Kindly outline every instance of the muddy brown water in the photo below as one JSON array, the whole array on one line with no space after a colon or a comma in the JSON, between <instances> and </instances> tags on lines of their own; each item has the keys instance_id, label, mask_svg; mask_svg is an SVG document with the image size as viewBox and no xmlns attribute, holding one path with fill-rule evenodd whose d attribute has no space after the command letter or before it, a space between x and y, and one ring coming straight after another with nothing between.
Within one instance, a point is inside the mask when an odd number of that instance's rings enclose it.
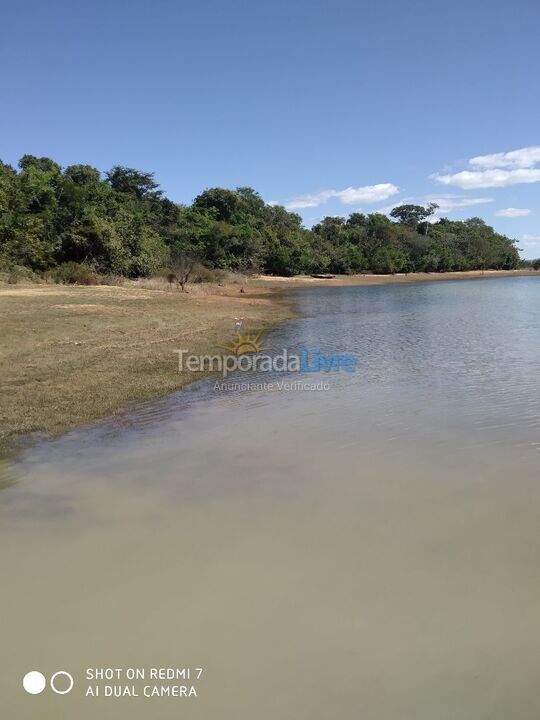
<instances>
[{"instance_id":1,"label":"muddy brown water","mask_svg":"<svg viewBox=\"0 0 540 720\"><path fill-rule=\"evenodd\" d=\"M161 401L137 406L120 421L106 421L36 446L3 467L0 495L1 613L0 707L5 720L181 718L396 720L536 720L540 715L540 451L540 283L532 278L361 288L315 288L295 294L304 316L275 330L266 340L269 348L354 353L358 360L357 372L326 375L329 390L218 391L211 380ZM47 680L60 669L74 676L74 690L62 696L49 688L34 697L23 690L22 678L30 669L42 672ZM199 680L150 681L150 668L204 668ZM146 679L88 681L88 669L144 669ZM144 686L195 686L198 697L144 697ZM119 698L85 694L97 684L134 691ZM313 381L314 374L271 378Z\"/></svg>"}]
</instances>

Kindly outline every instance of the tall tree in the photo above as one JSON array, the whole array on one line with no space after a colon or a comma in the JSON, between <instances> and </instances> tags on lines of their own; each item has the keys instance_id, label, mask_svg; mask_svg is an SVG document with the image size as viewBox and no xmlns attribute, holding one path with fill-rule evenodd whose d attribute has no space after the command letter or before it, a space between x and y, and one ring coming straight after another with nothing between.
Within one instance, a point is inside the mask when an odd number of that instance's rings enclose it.
<instances>
[{"instance_id":1,"label":"tall tree","mask_svg":"<svg viewBox=\"0 0 540 720\"><path fill-rule=\"evenodd\" d=\"M158 197L162 195L162 191L158 189L159 185L154 180L154 173L141 172L135 169L121 166L114 166L111 170L106 173L106 178L112 189L119 192L134 196L139 199L146 197Z\"/></svg>"}]
</instances>

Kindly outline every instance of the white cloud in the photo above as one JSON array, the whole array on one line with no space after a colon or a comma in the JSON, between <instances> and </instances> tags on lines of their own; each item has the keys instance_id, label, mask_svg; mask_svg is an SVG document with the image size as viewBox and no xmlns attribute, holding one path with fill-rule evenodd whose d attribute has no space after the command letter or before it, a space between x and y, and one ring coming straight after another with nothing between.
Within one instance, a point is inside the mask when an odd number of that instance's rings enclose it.
<instances>
[{"instance_id":1,"label":"white cloud","mask_svg":"<svg viewBox=\"0 0 540 720\"><path fill-rule=\"evenodd\" d=\"M436 203L439 207L430 221L435 222L441 217L450 214L453 210L494 202L494 198L488 197L473 197L444 193L442 194L435 194L419 197L409 197L396 200L393 204L377 210L378 213L389 214L394 207L405 204L417 204L426 206L430 203Z\"/></svg>"},{"instance_id":2,"label":"white cloud","mask_svg":"<svg viewBox=\"0 0 540 720\"><path fill-rule=\"evenodd\" d=\"M306 194L295 198L285 204L285 207L290 210L303 209L303 208L316 207L328 201L332 197L334 197L336 191L330 190L325 190L315 194Z\"/></svg>"},{"instance_id":3,"label":"white cloud","mask_svg":"<svg viewBox=\"0 0 540 720\"><path fill-rule=\"evenodd\" d=\"M540 182L540 168L536 167L540 162L540 146L531 146L512 151L473 157L468 162L471 169L465 170L455 173L437 173L431 176L434 180L444 185L452 185L465 189L475 189L493 187L505 187L517 184Z\"/></svg>"},{"instance_id":4,"label":"white cloud","mask_svg":"<svg viewBox=\"0 0 540 720\"><path fill-rule=\"evenodd\" d=\"M454 185L463 189L476 189L494 187L505 187L517 184L540 182L540 169L523 169L511 170L493 169L482 171L462 171L454 174L440 175L433 175L434 179L440 183L446 185Z\"/></svg>"},{"instance_id":5,"label":"white cloud","mask_svg":"<svg viewBox=\"0 0 540 720\"><path fill-rule=\"evenodd\" d=\"M522 242L519 243L523 252L523 257L530 259L534 259L540 257L540 235L524 234L522 237Z\"/></svg>"},{"instance_id":6,"label":"white cloud","mask_svg":"<svg viewBox=\"0 0 540 720\"><path fill-rule=\"evenodd\" d=\"M526 208L518 208L508 207L510 208L501 209L496 212L495 215L501 217L506 217L511 218L518 217L522 217L530 215L532 211Z\"/></svg>"},{"instance_id":7,"label":"white cloud","mask_svg":"<svg viewBox=\"0 0 540 720\"><path fill-rule=\"evenodd\" d=\"M451 212L456 209L489 203L494 201L494 198L488 197L472 197L447 194L430 196L427 200L427 202L435 202L439 207L436 214L440 215L444 215Z\"/></svg>"},{"instance_id":8,"label":"white cloud","mask_svg":"<svg viewBox=\"0 0 540 720\"><path fill-rule=\"evenodd\" d=\"M286 209L293 210L318 206L325 203L332 198L337 198L344 204L366 203L370 204L385 200L399 192L399 188L393 184L389 183L381 183L379 184L355 188L351 187L341 190L328 189L314 194L307 194L294 198L285 205Z\"/></svg>"},{"instance_id":9,"label":"white cloud","mask_svg":"<svg viewBox=\"0 0 540 720\"><path fill-rule=\"evenodd\" d=\"M363 203L370 204L385 200L399 192L399 188L391 183L384 183L356 188L350 187L336 193L342 203L347 204Z\"/></svg>"},{"instance_id":10,"label":"white cloud","mask_svg":"<svg viewBox=\"0 0 540 720\"><path fill-rule=\"evenodd\" d=\"M540 162L540 146L532 146L504 153L497 153L474 157L470 159L469 164L474 167L486 169L495 168L509 168L513 169L520 168L529 168L533 167Z\"/></svg>"}]
</instances>

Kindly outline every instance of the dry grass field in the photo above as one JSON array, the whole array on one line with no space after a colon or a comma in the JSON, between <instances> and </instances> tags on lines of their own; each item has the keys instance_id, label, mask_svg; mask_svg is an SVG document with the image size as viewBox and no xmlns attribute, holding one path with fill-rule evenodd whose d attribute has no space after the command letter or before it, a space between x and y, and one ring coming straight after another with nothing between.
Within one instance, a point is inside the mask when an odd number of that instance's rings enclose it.
<instances>
[{"instance_id":1,"label":"dry grass field","mask_svg":"<svg viewBox=\"0 0 540 720\"><path fill-rule=\"evenodd\" d=\"M291 316L287 305L272 299L272 309L269 313L270 298L251 290L240 293L240 286L192 285L185 294L156 281L156 289L146 289L143 282L130 282L122 286L0 285L0 325L2 329L2 342L0 346L0 370L2 381L0 408L0 445L19 435L34 432L57 434L78 424L113 414L129 403L154 398L181 387L193 379L193 373L178 373L175 349L184 348L197 353L216 352L217 346L233 337L235 317L243 317L245 328L260 329Z\"/></svg>"}]
</instances>

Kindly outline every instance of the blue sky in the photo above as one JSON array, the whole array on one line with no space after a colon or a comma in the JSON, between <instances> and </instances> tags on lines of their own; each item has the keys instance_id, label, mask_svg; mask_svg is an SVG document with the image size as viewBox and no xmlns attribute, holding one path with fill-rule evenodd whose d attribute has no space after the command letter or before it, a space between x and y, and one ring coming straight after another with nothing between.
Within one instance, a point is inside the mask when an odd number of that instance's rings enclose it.
<instances>
[{"instance_id":1,"label":"blue sky","mask_svg":"<svg viewBox=\"0 0 540 720\"><path fill-rule=\"evenodd\" d=\"M536 0L462 0L296 1L268 0L144 1L63 0L0 2L1 66L0 158L15 165L22 153L50 156L65 165L84 161L104 171L116 163L153 171L169 198L186 203L205 187L250 185L266 199L294 207L309 225L324 215L387 210L405 200L414 202L439 201L446 216L457 219L476 215L518 240L526 257L540 257L540 99L538 94L540 5Z\"/></svg>"}]
</instances>

